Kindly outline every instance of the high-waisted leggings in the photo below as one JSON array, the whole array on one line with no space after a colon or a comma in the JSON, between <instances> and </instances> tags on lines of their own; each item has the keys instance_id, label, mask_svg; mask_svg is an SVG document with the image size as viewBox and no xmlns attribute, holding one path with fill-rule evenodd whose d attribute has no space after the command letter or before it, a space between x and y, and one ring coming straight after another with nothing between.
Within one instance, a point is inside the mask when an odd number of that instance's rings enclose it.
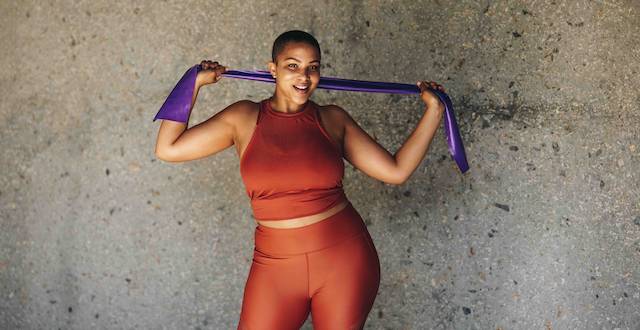
<instances>
[{"instance_id":1,"label":"high-waisted leggings","mask_svg":"<svg viewBox=\"0 0 640 330\"><path fill-rule=\"evenodd\" d=\"M304 323L310 312L314 330L362 329L376 297L380 282L380 265L377 252L366 226L356 209L348 202L346 207L324 220L299 228L274 228L257 225L255 232L255 246L253 260L245 286L238 330L280 329L299 329Z\"/></svg>"}]
</instances>

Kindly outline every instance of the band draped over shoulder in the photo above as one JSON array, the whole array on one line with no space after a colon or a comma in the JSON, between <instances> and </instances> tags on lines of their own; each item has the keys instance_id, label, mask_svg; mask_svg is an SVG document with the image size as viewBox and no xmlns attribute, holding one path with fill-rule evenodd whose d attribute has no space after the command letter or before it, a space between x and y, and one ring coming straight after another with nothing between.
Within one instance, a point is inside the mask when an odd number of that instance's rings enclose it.
<instances>
[{"instance_id":1,"label":"band draped over shoulder","mask_svg":"<svg viewBox=\"0 0 640 330\"><path fill-rule=\"evenodd\" d=\"M182 122L188 122L197 73L202 70L198 63L187 70L170 94L153 120L160 119L165 119ZM420 88L416 85L412 84L355 80L332 77L321 77L318 87L319 89L396 94L420 94ZM469 169L463 144L455 117L451 100L448 95L440 90L429 88L429 90L436 94L445 107L444 126L449 152L463 174ZM221 75L227 77L275 83L275 80L268 71L260 70L253 71L245 70L228 70Z\"/></svg>"}]
</instances>

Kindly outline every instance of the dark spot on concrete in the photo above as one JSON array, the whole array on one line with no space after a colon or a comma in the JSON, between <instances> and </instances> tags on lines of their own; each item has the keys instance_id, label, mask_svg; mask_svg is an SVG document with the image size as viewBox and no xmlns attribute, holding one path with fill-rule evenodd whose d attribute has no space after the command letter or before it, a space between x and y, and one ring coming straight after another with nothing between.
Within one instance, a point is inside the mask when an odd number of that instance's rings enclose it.
<instances>
[{"instance_id":1,"label":"dark spot on concrete","mask_svg":"<svg viewBox=\"0 0 640 330\"><path fill-rule=\"evenodd\" d=\"M523 15L531 15L531 13L525 9L523 9L522 12Z\"/></svg>"},{"instance_id":2,"label":"dark spot on concrete","mask_svg":"<svg viewBox=\"0 0 640 330\"><path fill-rule=\"evenodd\" d=\"M508 212L510 211L510 209L509 205L497 203L494 203L493 205L498 208L502 209Z\"/></svg>"},{"instance_id":3,"label":"dark spot on concrete","mask_svg":"<svg viewBox=\"0 0 640 330\"><path fill-rule=\"evenodd\" d=\"M107 176L110 174L110 170L107 168L105 172Z\"/></svg>"},{"instance_id":4,"label":"dark spot on concrete","mask_svg":"<svg viewBox=\"0 0 640 330\"><path fill-rule=\"evenodd\" d=\"M71 37L72 40L70 44L72 48L73 47L76 46L77 43L76 42L75 38Z\"/></svg>"},{"instance_id":5,"label":"dark spot on concrete","mask_svg":"<svg viewBox=\"0 0 640 330\"><path fill-rule=\"evenodd\" d=\"M131 281L131 279L129 278L125 278L126 282L130 283Z\"/></svg>"},{"instance_id":6,"label":"dark spot on concrete","mask_svg":"<svg viewBox=\"0 0 640 330\"><path fill-rule=\"evenodd\" d=\"M445 155L441 155L439 159L437 161L438 163L442 163L443 161L447 159L447 156Z\"/></svg>"},{"instance_id":7,"label":"dark spot on concrete","mask_svg":"<svg viewBox=\"0 0 640 330\"><path fill-rule=\"evenodd\" d=\"M599 298L599 295L597 294L594 296L597 298Z\"/></svg>"},{"instance_id":8,"label":"dark spot on concrete","mask_svg":"<svg viewBox=\"0 0 640 330\"><path fill-rule=\"evenodd\" d=\"M605 186L605 182L602 180L600 180L600 188L603 188Z\"/></svg>"},{"instance_id":9,"label":"dark spot on concrete","mask_svg":"<svg viewBox=\"0 0 640 330\"><path fill-rule=\"evenodd\" d=\"M336 40L338 41L338 43L342 44L344 41L341 39Z\"/></svg>"},{"instance_id":10,"label":"dark spot on concrete","mask_svg":"<svg viewBox=\"0 0 640 330\"><path fill-rule=\"evenodd\" d=\"M62 17L62 22L66 22L66 18L64 17Z\"/></svg>"},{"instance_id":11,"label":"dark spot on concrete","mask_svg":"<svg viewBox=\"0 0 640 330\"><path fill-rule=\"evenodd\" d=\"M559 175L563 177L566 177L566 171L564 170L560 170Z\"/></svg>"},{"instance_id":12,"label":"dark spot on concrete","mask_svg":"<svg viewBox=\"0 0 640 330\"><path fill-rule=\"evenodd\" d=\"M140 9L141 8L136 8L138 7L134 8L133 13L137 15L138 13L139 15Z\"/></svg>"},{"instance_id":13,"label":"dark spot on concrete","mask_svg":"<svg viewBox=\"0 0 640 330\"><path fill-rule=\"evenodd\" d=\"M615 299L612 299L613 306L614 305L616 305L616 303Z\"/></svg>"},{"instance_id":14,"label":"dark spot on concrete","mask_svg":"<svg viewBox=\"0 0 640 330\"><path fill-rule=\"evenodd\" d=\"M99 314L97 312L95 315L96 320L97 319L99 318Z\"/></svg>"},{"instance_id":15,"label":"dark spot on concrete","mask_svg":"<svg viewBox=\"0 0 640 330\"><path fill-rule=\"evenodd\" d=\"M369 20L365 21L366 26L369 27L370 26L370 22L368 21Z\"/></svg>"},{"instance_id":16,"label":"dark spot on concrete","mask_svg":"<svg viewBox=\"0 0 640 330\"><path fill-rule=\"evenodd\" d=\"M419 213L416 211L414 211L413 214L417 217L419 217Z\"/></svg>"},{"instance_id":17,"label":"dark spot on concrete","mask_svg":"<svg viewBox=\"0 0 640 330\"><path fill-rule=\"evenodd\" d=\"M512 35L517 38L521 37L521 34L516 31L515 31L511 33L513 34Z\"/></svg>"},{"instance_id":18,"label":"dark spot on concrete","mask_svg":"<svg viewBox=\"0 0 640 330\"><path fill-rule=\"evenodd\" d=\"M492 229L491 230L488 234L489 237L492 238L493 238L495 233L497 233L497 230L493 229Z\"/></svg>"},{"instance_id":19,"label":"dark spot on concrete","mask_svg":"<svg viewBox=\"0 0 640 330\"><path fill-rule=\"evenodd\" d=\"M30 14L28 10L26 13L26 17L29 18L30 16Z\"/></svg>"},{"instance_id":20,"label":"dark spot on concrete","mask_svg":"<svg viewBox=\"0 0 640 330\"><path fill-rule=\"evenodd\" d=\"M628 294L625 292L623 292L624 297L628 297Z\"/></svg>"},{"instance_id":21,"label":"dark spot on concrete","mask_svg":"<svg viewBox=\"0 0 640 330\"><path fill-rule=\"evenodd\" d=\"M513 280L514 284L517 285L518 285L518 282L515 280Z\"/></svg>"},{"instance_id":22,"label":"dark spot on concrete","mask_svg":"<svg viewBox=\"0 0 640 330\"><path fill-rule=\"evenodd\" d=\"M478 291L474 289L470 289L470 290L467 291L471 293L475 293Z\"/></svg>"},{"instance_id":23,"label":"dark spot on concrete","mask_svg":"<svg viewBox=\"0 0 640 330\"><path fill-rule=\"evenodd\" d=\"M50 302L49 300L50 304L55 304L58 302L55 300L50 300Z\"/></svg>"},{"instance_id":24,"label":"dark spot on concrete","mask_svg":"<svg viewBox=\"0 0 640 330\"><path fill-rule=\"evenodd\" d=\"M595 152L595 156L597 157L601 155L602 154L602 150L600 149L599 149Z\"/></svg>"},{"instance_id":25,"label":"dark spot on concrete","mask_svg":"<svg viewBox=\"0 0 640 330\"><path fill-rule=\"evenodd\" d=\"M513 151L517 151L520 149L516 146L511 146L510 145L509 150Z\"/></svg>"},{"instance_id":26,"label":"dark spot on concrete","mask_svg":"<svg viewBox=\"0 0 640 330\"><path fill-rule=\"evenodd\" d=\"M422 230L425 231L426 231L427 227L426 225L423 225Z\"/></svg>"},{"instance_id":27,"label":"dark spot on concrete","mask_svg":"<svg viewBox=\"0 0 640 330\"><path fill-rule=\"evenodd\" d=\"M87 10L85 13L86 13L86 15L90 17L91 16L91 12Z\"/></svg>"},{"instance_id":28,"label":"dark spot on concrete","mask_svg":"<svg viewBox=\"0 0 640 330\"><path fill-rule=\"evenodd\" d=\"M510 88L515 84L514 81L511 81L509 84L508 88Z\"/></svg>"},{"instance_id":29,"label":"dark spot on concrete","mask_svg":"<svg viewBox=\"0 0 640 330\"><path fill-rule=\"evenodd\" d=\"M182 225L182 222L180 221L176 222L179 224L177 225Z\"/></svg>"},{"instance_id":30,"label":"dark spot on concrete","mask_svg":"<svg viewBox=\"0 0 640 330\"><path fill-rule=\"evenodd\" d=\"M403 194L405 197L409 197L411 194L410 190L408 190L403 193Z\"/></svg>"},{"instance_id":31,"label":"dark spot on concrete","mask_svg":"<svg viewBox=\"0 0 640 330\"><path fill-rule=\"evenodd\" d=\"M454 220L458 220L459 219L459 215L455 215L457 216L454 216Z\"/></svg>"},{"instance_id":32,"label":"dark spot on concrete","mask_svg":"<svg viewBox=\"0 0 640 330\"><path fill-rule=\"evenodd\" d=\"M383 318L383 312L380 308L380 310L378 310L378 318Z\"/></svg>"},{"instance_id":33,"label":"dark spot on concrete","mask_svg":"<svg viewBox=\"0 0 640 330\"><path fill-rule=\"evenodd\" d=\"M149 200L147 200L147 204L149 204L150 206L151 202L150 200Z\"/></svg>"},{"instance_id":34,"label":"dark spot on concrete","mask_svg":"<svg viewBox=\"0 0 640 330\"><path fill-rule=\"evenodd\" d=\"M114 213L115 209L116 208L111 208L109 212L110 216L111 215Z\"/></svg>"},{"instance_id":35,"label":"dark spot on concrete","mask_svg":"<svg viewBox=\"0 0 640 330\"><path fill-rule=\"evenodd\" d=\"M591 280L593 281L596 280L595 276L591 276L590 279Z\"/></svg>"},{"instance_id":36,"label":"dark spot on concrete","mask_svg":"<svg viewBox=\"0 0 640 330\"><path fill-rule=\"evenodd\" d=\"M68 312L71 313L72 313L73 310L72 307L68 307Z\"/></svg>"},{"instance_id":37,"label":"dark spot on concrete","mask_svg":"<svg viewBox=\"0 0 640 330\"><path fill-rule=\"evenodd\" d=\"M482 118L482 124L481 128L485 129L486 128L490 127L490 125L488 121L486 119Z\"/></svg>"},{"instance_id":38,"label":"dark spot on concrete","mask_svg":"<svg viewBox=\"0 0 640 330\"><path fill-rule=\"evenodd\" d=\"M532 163L526 163L527 169L527 171L535 171L536 169L535 165Z\"/></svg>"},{"instance_id":39,"label":"dark spot on concrete","mask_svg":"<svg viewBox=\"0 0 640 330\"><path fill-rule=\"evenodd\" d=\"M634 220L634 224L640 226L640 216L637 216Z\"/></svg>"},{"instance_id":40,"label":"dark spot on concrete","mask_svg":"<svg viewBox=\"0 0 640 330\"><path fill-rule=\"evenodd\" d=\"M471 309L467 307L462 307L463 312L465 315L469 315L471 313Z\"/></svg>"},{"instance_id":41,"label":"dark spot on concrete","mask_svg":"<svg viewBox=\"0 0 640 330\"><path fill-rule=\"evenodd\" d=\"M559 152L559 146L557 142L553 142L552 144L552 148L556 153Z\"/></svg>"}]
</instances>

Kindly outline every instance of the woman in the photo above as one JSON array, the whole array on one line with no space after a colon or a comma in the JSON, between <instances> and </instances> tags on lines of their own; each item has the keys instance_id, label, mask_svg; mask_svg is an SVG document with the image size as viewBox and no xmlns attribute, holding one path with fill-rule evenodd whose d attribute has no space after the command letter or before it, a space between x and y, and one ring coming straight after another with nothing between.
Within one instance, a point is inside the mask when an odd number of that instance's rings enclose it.
<instances>
[{"instance_id":1,"label":"woman","mask_svg":"<svg viewBox=\"0 0 640 330\"><path fill-rule=\"evenodd\" d=\"M257 103L247 100L233 103L207 120L187 130L186 123L163 119L157 139L156 156L168 162L180 162L210 156L235 144L240 161L240 170L256 221L254 256L245 287L238 329L299 329L311 312L314 329L362 329L376 297L380 281L380 266L377 251L362 219L346 197L342 188L344 169L343 157L367 175L390 184L403 184L424 158L442 118L444 107L430 88L445 90L434 82L417 82L426 108L421 120L396 154L392 155L368 135L345 110L336 105L319 105L309 99L320 81L321 50L316 39L306 32L295 30L282 33L274 42L269 70L276 81L274 95ZM197 75L191 108L195 102L200 87L218 82L227 68L218 63L204 60L201 64L202 70Z\"/></svg>"}]
</instances>

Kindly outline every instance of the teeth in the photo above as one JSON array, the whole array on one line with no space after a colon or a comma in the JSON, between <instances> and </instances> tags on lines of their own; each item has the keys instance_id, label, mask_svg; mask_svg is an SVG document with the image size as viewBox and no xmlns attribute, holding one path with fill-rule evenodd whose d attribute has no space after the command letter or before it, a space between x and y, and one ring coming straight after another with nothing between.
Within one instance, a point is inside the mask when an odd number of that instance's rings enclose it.
<instances>
[{"instance_id":1,"label":"teeth","mask_svg":"<svg viewBox=\"0 0 640 330\"><path fill-rule=\"evenodd\" d=\"M308 86L298 86L294 85L295 87L299 89L303 89L303 90L308 88Z\"/></svg>"}]
</instances>

